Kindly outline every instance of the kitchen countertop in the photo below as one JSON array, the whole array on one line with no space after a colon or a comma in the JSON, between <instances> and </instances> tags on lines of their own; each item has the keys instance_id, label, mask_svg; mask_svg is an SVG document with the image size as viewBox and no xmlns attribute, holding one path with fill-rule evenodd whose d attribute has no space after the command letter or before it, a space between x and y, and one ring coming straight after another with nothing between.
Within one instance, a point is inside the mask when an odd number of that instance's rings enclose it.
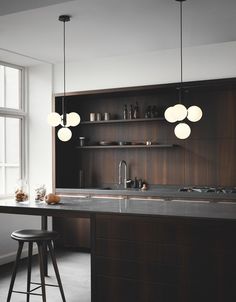
<instances>
[{"instance_id":1,"label":"kitchen countertop","mask_svg":"<svg viewBox=\"0 0 236 302\"><path fill-rule=\"evenodd\" d=\"M159 185L151 186L148 190L144 191L139 189L127 188L129 189L118 188L118 186L108 184L104 184L101 188L83 188L79 189L73 188L56 188L56 194L63 195L74 195L78 194L79 195L105 195L109 196L113 195L122 196L155 197L163 198L167 200L178 199L178 198L185 199L208 200L215 201L213 200L220 201L227 200L236 201L236 193L227 194L221 193L185 192L180 192L179 190L180 186L163 185Z\"/></svg>"},{"instance_id":2,"label":"kitchen countertop","mask_svg":"<svg viewBox=\"0 0 236 302\"><path fill-rule=\"evenodd\" d=\"M231 220L236 220L236 203L224 201L214 202L209 201L177 200L164 200L156 201L145 199L147 200L142 200L118 199L120 200L97 198L96 199L90 198L81 199L79 198L63 198L59 204L55 205L48 205L44 202L27 201L23 202L16 202L13 200L0 200L0 213L6 213L32 215L59 216L89 216L96 213L113 214L147 215L152 216L184 217L193 218L224 219Z\"/></svg>"}]
</instances>

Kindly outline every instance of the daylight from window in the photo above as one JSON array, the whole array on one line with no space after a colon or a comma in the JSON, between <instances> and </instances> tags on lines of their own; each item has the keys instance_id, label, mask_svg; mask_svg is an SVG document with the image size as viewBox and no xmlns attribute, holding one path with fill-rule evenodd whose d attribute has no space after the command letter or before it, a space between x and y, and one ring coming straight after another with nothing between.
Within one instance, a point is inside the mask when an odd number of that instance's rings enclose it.
<instances>
[{"instance_id":1,"label":"daylight from window","mask_svg":"<svg viewBox=\"0 0 236 302\"><path fill-rule=\"evenodd\" d=\"M21 68L4 65L0 65L0 197L9 196L14 194L15 188L18 180L22 178L22 170L23 168L22 155L24 143L24 136L23 134L25 114L22 108L21 95L22 97L22 72Z\"/></svg>"}]
</instances>

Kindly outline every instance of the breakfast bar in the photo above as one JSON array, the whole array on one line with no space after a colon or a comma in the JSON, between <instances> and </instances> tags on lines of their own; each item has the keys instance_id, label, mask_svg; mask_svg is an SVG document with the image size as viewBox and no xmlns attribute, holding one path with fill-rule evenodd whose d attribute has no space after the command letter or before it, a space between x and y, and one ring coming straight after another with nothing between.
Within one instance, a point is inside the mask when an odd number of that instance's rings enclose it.
<instances>
[{"instance_id":1,"label":"breakfast bar","mask_svg":"<svg viewBox=\"0 0 236 302\"><path fill-rule=\"evenodd\" d=\"M236 275L236 241L235 237L236 227L236 203L228 200L221 200L217 202L206 201L182 200L177 201L169 200L160 201L119 199L120 200L98 198L94 199L64 198L58 205L49 205L43 202L30 201L19 203L12 200L0 200L0 213L60 217L88 217L91 222L91 302L99 302L138 301L142 302L151 301L179 301L183 302L202 301L234 301L236 297L235 285ZM45 219L41 219L44 223L45 228Z\"/></svg>"}]
</instances>

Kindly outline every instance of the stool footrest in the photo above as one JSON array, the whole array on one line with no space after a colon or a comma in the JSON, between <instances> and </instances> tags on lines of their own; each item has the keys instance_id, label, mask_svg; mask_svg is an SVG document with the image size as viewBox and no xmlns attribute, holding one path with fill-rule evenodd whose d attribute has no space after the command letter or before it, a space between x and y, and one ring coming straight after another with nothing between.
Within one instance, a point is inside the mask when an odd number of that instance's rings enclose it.
<instances>
[{"instance_id":1,"label":"stool footrest","mask_svg":"<svg viewBox=\"0 0 236 302\"><path fill-rule=\"evenodd\" d=\"M28 292L18 291L13 290L12 292L15 293L23 294L27 294L28 296L28 294L33 295L42 296L42 294L34 293L30 292L32 291Z\"/></svg>"},{"instance_id":2,"label":"stool footrest","mask_svg":"<svg viewBox=\"0 0 236 302\"><path fill-rule=\"evenodd\" d=\"M59 285L49 284L45 283L45 286L58 287L59 287ZM35 282L30 282L31 284L40 285L39 287L41 287L41 283Z\"/></svg>"}]
</instances>

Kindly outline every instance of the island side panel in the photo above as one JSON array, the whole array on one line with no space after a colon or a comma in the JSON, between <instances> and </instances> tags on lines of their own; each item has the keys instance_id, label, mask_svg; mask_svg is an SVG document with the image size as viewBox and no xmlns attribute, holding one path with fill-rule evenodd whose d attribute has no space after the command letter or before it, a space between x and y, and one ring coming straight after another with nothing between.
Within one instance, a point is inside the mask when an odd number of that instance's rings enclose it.
<instances>
[{"instance_id":1,"label":"island side panel","mask_svg":"<svg viewBox=\"0 0 236 302\"><path fill-rule=\"evenodd\" d=\"M235 236L236 222L219 220L195 219L187 218L153 217L111 214L107 215L96 214L96 228L94 258L94 286L96 302L120 301L161 302L182 301L180 302L211 301L236 301L236 240Z\"/></svg>"}]
</instances>

